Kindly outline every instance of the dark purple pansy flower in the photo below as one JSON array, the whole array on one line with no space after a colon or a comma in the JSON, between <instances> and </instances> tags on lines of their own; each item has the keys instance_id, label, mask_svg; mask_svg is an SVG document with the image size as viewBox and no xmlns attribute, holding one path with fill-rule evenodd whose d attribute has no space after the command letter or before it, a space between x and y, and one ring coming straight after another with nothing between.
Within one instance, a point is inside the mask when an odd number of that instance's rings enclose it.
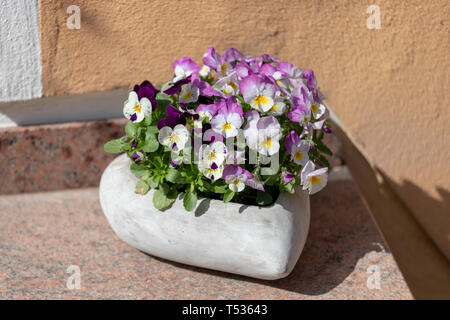
<instances>
[{"instance_id":1,"label":"dark purple pansy flower","mask_svg":"<svg viewBox=\"0 0 450 320\"><path fill-rule=\"evenodd\" d=\"M177 81L168 89L165 90L164 93L169 95L173 95L179 93L181 90L182 85L186 84L191 82L191 76L189 76L185 78Z\"/></svg>"},{"instance_id":2,"label":"dark purple pansy flower","mask_svg":"<svg viewBox=\"0 0 450 320\"><path fill-rule=\"evenodd\" d=\"M139 85L136 84L133 89L137 94L139 100L145 97L150 100L150 101L152 105L152 109L155 110L157 108L156 95L159 91L147 80L145 80Z\"/></svg>"},{"instance_id":3,"label":"dark purple pansy flower","mask_svg":"<svg viewBox=\"0 0 450 320\"><path fill-rule=\"evenodd\" d=\"M186 118L183 112L180 111L171 105L168 105L166 108L167 117L160 120L159 120L157 125L159 130L164 127L167 126L173 129L177 124L181 124L186 125Z\"/></svg>"},{"instance_id":4,"label":"dark purple pansy flower","mask_svg":"<svg viewBox=\"0 0 450 320\"><path fill-rule=\"evenodd\" d=\"M136 152L134 152L131 156L132 160L136 163L139 163L140 161L144 156L143 150L140 151Z\"/></svg>"}]
</instances>

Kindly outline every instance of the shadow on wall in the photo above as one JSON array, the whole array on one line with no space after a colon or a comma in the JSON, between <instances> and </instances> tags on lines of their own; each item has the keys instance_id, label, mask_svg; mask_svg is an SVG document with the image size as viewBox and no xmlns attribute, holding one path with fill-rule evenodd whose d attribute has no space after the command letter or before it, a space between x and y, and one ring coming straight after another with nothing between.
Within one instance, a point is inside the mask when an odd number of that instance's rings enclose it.
<instances>
[{"instance_id":1,"label":"shadow on wall","mask_svg":"<svg viewBox=\"0 0 450 320\"><path fill-rule=\"evenodd\" d=\"M158 258L154 258L178 267L219 276L253 282L307 295L320 295L328 292L343 282L355 268L359 259L369 252L386 250L384 243L360 197L353 181L347 177L330 180L326 188L311 198L311 225L307 241L303 252L297 264L291 274L286 278L274 281L257 280L242 276L188 266Z\"/></svg>"},{"instance_id":2,"label":"shadow on wall","mask_svg":"<svg viewBox=\"0 0 450 320\"><path fill-rule=\"evenodd\" d=\"M400 195L408 195L409 202L405 203L414 218L415 212L422 213L421 219L415 218L427 235L433 240L440 251L447 259L450 259L450 194L449 190L439 187L435 187L439 195L439 200L430 196L419 186L409 180L405 180L400 184L396 183L384 174L382 170L377 168L383 178L392 189Z\"/></svg>"}]
</instances>

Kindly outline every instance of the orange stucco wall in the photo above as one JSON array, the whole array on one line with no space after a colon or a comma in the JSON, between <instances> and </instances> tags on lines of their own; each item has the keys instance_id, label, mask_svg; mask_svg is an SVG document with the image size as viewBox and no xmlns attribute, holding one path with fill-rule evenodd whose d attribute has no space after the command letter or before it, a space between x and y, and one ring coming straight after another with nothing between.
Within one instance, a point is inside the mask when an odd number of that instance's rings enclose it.
<instances>
[{"instance_id":1,"label":"orange stucco wall","mask_svg":"<svg viewBox=\"0 0 450 320\"><path fill-rule=\"evenodd\" d=\"M383 171L396 191L443 252L450 259L450 152L449 138L450 108L449 87L450 61L449 28L450 4L447 0L425 1L293 1L166 1L158 0L146 1L130 0L124 1L51 0L41 1L40 16L44 95L71 94L129 86L144 79L148 79L157 83L168 79L172 75L171 63L175 59L187 54L199 62L208 45L214 45L219 52L229 47L235 47L248 54L272 53L284 60L315 70L321 88L327 97L328 104L360 146L371 162ZM366 26L367 6L377 4L381 10L381 30L369 30ZM74 4L81 8L81 30L67 29L67 7Z\"/></svg>"}]
</instances>

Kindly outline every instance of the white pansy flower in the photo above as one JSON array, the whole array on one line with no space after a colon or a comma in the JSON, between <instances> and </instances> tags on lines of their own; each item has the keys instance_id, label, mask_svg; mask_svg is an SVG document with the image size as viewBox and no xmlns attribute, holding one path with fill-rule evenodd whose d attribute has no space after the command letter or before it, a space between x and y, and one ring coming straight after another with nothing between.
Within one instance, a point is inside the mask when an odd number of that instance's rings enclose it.
<instances>
[{"instance_id":1,"label":"white pansy flower","mask_svg":"<svg viewBox=\"0 0 450 320\"><path fill-rule=\"evenodd\" d=\"M319 119L321 116L325 114L326 108L324 105L316 102L312 102L310 108L311 112L313 115L315 119Z\"/></svg>"},{"instance_id":2,"label":"white pansy flower","mask_svg":"<svg viewBox=\"0 0 450 320\"><path fill-rule=\"evenodd\" d=\"M200 153L202 158L201 161L205 161L208 165L212 165L213 161L214 162L218 165L222 165L226 158L227 151L226 147L224 143L220 141L217 141L209 145L202 145L200 149Z\"/></svg>"},{"instance_id":3,"label":"white pansy flower","mask_svg":"<svg viewBox=\"0 0 450 320\"><path fill-rule=\"evenodd\" d=\"M189 133L185 126L181 124L177 124L173 129L167 126L162 128L159 132L158 139L161 144L168 147L174 151L179 151L184 149L186 143L189 137Z\"/></svg>"},{"instance_id":4,"label":"white pansy flower","mask_svg":"<svg viewBox=\"0 0 450 320\"><path fill-rule=\"evenodd\" d=\"M152 106L150 101L148 98L144 97L139 100L136 92L130 91L128 99L124 103L123 113L126 118L135 123L141 122L146 116L151 114L152 110Z\"/></svg>"},{"instance_id":5,"label":"white pansy flower","mask_svg":"<svg viewBox=\"0 0 450 320\"><path fill-rule=\"evenodd\" d=\"M201 69L199 73L200 76L204 78L208 77L208 75L209 75L211 71L210 67L209 67L205 65L201 68Z\"/></svg>"},{"instance_id":6,"label":"white pansy flower","mask_svg":"<svg viewBox=\"0 0 450 320\"><path fill-rule=\"evenodd\" d=\"M200 161L198 165L199 171L203 173L206 177L214 181L219 179L222 177L224 166L222 165L218 165L214 162L211 163L211 164L207 161Z\"/></svg>"},{"instance_id":7,"label":"white pansy flower","mask_svg":"<svg viewBox=\"0 0 450 320\"><path fill-rule=\"evenodd\" d=\"M327 183L327 179L328 175L327 174L328 168L322 168L314 171L315 167L312 161L308 161L304 167L301 172L301 183L303 186L303 190L308 190L311 195L319 191L325 187Z\"/></svg>"},{"instance_id":8,"label":"white pansy flower","mask_svg":"<svg viewBox=\"0 0 450 320\"><path fill-rule=\"evenodd\" d=\"M180 103L189 103L196 102L198 99L199 93L199 89L200 88L191 86L191 84L187 83L189 84L184 84L181 89L179 100Z\"/></svg>"}]
</instances>

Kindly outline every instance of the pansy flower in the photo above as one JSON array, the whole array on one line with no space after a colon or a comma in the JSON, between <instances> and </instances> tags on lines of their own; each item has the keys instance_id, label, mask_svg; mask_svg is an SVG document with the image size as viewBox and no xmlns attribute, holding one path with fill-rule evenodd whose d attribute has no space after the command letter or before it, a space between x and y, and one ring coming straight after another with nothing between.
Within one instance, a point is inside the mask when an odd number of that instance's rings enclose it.
<instances>
[{"instance_id":1,"label":"pansy flower","mask_svg":"<svg viewBox=\"0 0 450 320\"><path fill-rule=\"evenodd\" d=\"M286 184L290 182L295 178L295 174L286 172L282 172L282 175L284 183Z\"/></svg>"},{"instance_id":2,"label":"pansy flower","mask_svg":"<svg viewBox=\"0 0 450 320\"><path fill-rule=\"evenodd\" d=\"M256 125L258 132L258 140L257 151L261 154L267 156L271 156L275 154L279 151L280 147L279 141L282 135L279 122L275 117L271 116L267 116L259 119Z\"/></svg>"},{"instance_id":3,"label":"pansy flower","mask_svg":"<svg viewBox=\"0 0 450 320\"><path fill-rule=\"evenodd\" d=\"M263 155L268 156L274 155L278 152L280 147L279 142L282 136L279 122L275 117L271 116L260 118L259 113L255 111L249 111L244 115L247 119L247 123L243 131L244 136L250 149L257 151Z\"/></svg>"},{"instance_id":4,"label":"pansy flower","mask_svg":"<svg viewBox=\"0 0 450 320\"><path fill-rule=\"evenodd\" d=\"M167 83L165 86L167 88L163 88L163 92L168 95L174 95L180 92L183 85L191 82L191 77L193 76L188 76L187 78L183 78L179 80L172 82ZM168 85L168 89L167 87Z\"/></svg>"},{"instance_id":5,"label":"pansy flower","mask_svg":"<svg viewBox=\"0 0 450 320\"><path fill-rule=\"evenodd\" d=\"M234 48L228 48L224 53L224 60L227 62L233 63L234 62L238 62L244 59L245 58L244 54L240 52L240 51Z\"/></svg>"},{"instance_id":6,"label":"pansy flower","mask_svg":"<svg viewBox=\"0 0 450 320\"><path fill-rule=\"evenodd\" d=\"M207 145L205 144L201 146L200 151L199 151L202 157L200 161L203 161L209 165L212 165L213 161L215 164L220 165L225 162L227 151L226 147L224 143L220 141L216 141L211 144Z\"/></svg>"},{"instance_id":7,"label":"pansy flower","mask_svg":"<svg viewBox=\"0 0 450 320\"><path fill-rule=\"evenodd\" d=\"M181 103L192 103L197 101L199 96L199 88L191 83L187 83L189 84L184 84L181 88L179 99L180 104Z\"/></svg>"},{"instance_id":8,"label":"pansy flower","mask_svg":"<svg viewBox=\"0 0 450 320\"><path fill-rule=\"evenodd\" d=\"M230 164L225 167L223 171L223 177L226 182L231 190L235 192L241 192L245 187L247 180L252 179L252 174L248 171L237 165Z\"/></svg>"},{"instance_id":9,"label":"pansy flower","mask_svg":"<svg viewBox=\"0 0 450 320\"><path fill-rule=\"evenodd\" d=\"M283 114L286 108L286 102L285 104L284 99L281 95L277 94L276 94L274 98L274 103L269 111L269 114L275 116L279 116Z\"/></svg>"},{"instance_id":10,"label":"pansy flower","mask_svg":"<svg viewBox=\"0 0 450 320\"><path fill-rule=\"evenodd\" d=\"M212 104L204 105L206 104L201 104L197 107L196 112L200 118L198 119L202 120L205 119L211 120L212 117L216 115L218 108L216 104Z\"/></svg>"},{"instance_id":11,"label":"pansy flower","mask_svg":"<svg viewBox=\"0 0 450 320\"><path fill-rule=\"evenodd\" d=\"M137 93L138 97L139 101L140 100L145 97L145 98L149 99L152 105L152 110L154 110L157 108L156 95L159 91L152 84L152 83L147 80L144 80L140 85L136 84L133 89L133 91Z\"/></svg>"},{"instance_id":12,"label":"pansy flower","mask_svg":"<svg viewBox=\"0 0 450 320\"><path fill-rule=\"evenodd\" d=\"M232 69L232 68L231 64L224 59L215 51L214 47L210 46L208 49L207 53L205 53L203 57L203 61L204 65L205 65L216 71L219 76L219 77L223 77L229 73Z\"/></svg>"},{"instance_id":13,"label":"pansy flower","mask_svg":"<svg viewBox=\"0 0 450 320\"><path fill-rule=\"evenodd\" d=\"M211 70L209 66L203 65L198 74L203 78L207 78L209 75Z\"/></svg>"},{"instance_id":14,"label":"pansy flower","mask_svg":"<svg viewBox=\"0 0 450 320\"><path fill-rule=\"evenodd\" d=\"M214 162L210 163L207 161L200 161L198 165L199 171L203 173L206 177L214 181L220 179L222 176L223 171L224 167L223 165L218 165L218 164Z\"/></svg>"},{"instance_id":15,"label":"pansy flower","mask_svg":"<svg viewBox=\"0 0 450 320\"><path fill-rule=\"evenodd\" d=\"M262 76L260 75L250 75L243 79L240 84L239 88L246 102L251 105L252 108L261 112L265 112L269 111L272 107L274 103L275 90L275 86Z\"/></svg>"},{"instance_id":16,"label":"pansy flower","mask_svg":"<svg viewBox=\"0 0 450 320\"><path fill-rule=\"evenodd\" d=\"M163 145L169 148L174 151L178 151L183 150L189 137L189 133L184 125L179 124L172 128L167 126L160 129L158 137L158 141Z\"/></svg>"},{"instance_id":17,"label":"pansy flower","mask_svg":"<svg viewBox=\"0 0 450 320\"><path fill-rule=\"evenodd\" d=\"M137 93L132 90L129 94L128 99L124 103L123 113L126 118L135 123L141 122L146 116L151 114L152 110L152 105L149 99L145 97L139 99Z\"/></svg>"},{"instance_id":18,"label":"pansy flower","mask_svg":"<svg viewBox=\"0 0 450 320\"><path fill-rule=\"evenodd\" d=\"M160 131L163 127L167 126L173 129L175 126L179 124L186 125L186 118L184 112L182 112L177 109L171 105L168 105L166 108L167 117L160 120L158 122L157 126Z\"/></svg>"},{"instance_id":19,"label":"pansy flower","mask_svg":"<svg viewBox=\"0 0 450 320\"><path fill-rule=\"evenodd\" d=\"M194 73L198 73L200 69L197 63L193 61L190 57L185 56L177 60L173 63L173 65L175 76L173 80L173 82L183 79L188 77Z\"/></svg>"},{"instance_id":20,"label":"pansy flower","mask_svg":"<svg viewBox=\"0 0 450 320\"><path fill-rule=\"evenodd\" d=\"M300 138L295 131L291 131L291 133L287 135L284 142L285 144L286 152L291 155L291 160L295 163L301 165L305 165L309 160L309 156L308 154L310 147L309 143L304 140L300 139Z\"/></svg>"},{"instance_id":21,"label":"pansy flower","mask_svg":"<svg viewBox=\"0 0 450 320\"><path fill-rule=\"evenodd\" d=\"M211 124L213 130L220 133L227 138L237 136L238 130L241 126L243 122L242 116L243 114L242 107L238 104L234 98L226 98L228 99L223 99L217 102L218 110L217 114L211 119Z\"/></svg>"},{"instance_id":22,"label":"pansy flower","mask_svg":"<svg viewBox=\"0 0 450 320\"><path fill-rule=\"evenodd\" d=\"M315 167L314 162L308 161L304 167L301 172L301 183L303 186L303 190L308 190L310 194L314 194L324 188L327 183L327 176L328 168L322 168L314 171Z\"/></svg>"},{"instance_id":23,"label":"pansy flower","mask_svg":"<svg viewBox=\"0 0 450 320\"><path fill-rule=\"evenodd\" d=\"M309 69L305 71L303 74L303 78L306 80L306 84L309 90L311 90L311 91L316 88L316 81L315 76L313 70Z\"/></svg>"}]
</instances>

